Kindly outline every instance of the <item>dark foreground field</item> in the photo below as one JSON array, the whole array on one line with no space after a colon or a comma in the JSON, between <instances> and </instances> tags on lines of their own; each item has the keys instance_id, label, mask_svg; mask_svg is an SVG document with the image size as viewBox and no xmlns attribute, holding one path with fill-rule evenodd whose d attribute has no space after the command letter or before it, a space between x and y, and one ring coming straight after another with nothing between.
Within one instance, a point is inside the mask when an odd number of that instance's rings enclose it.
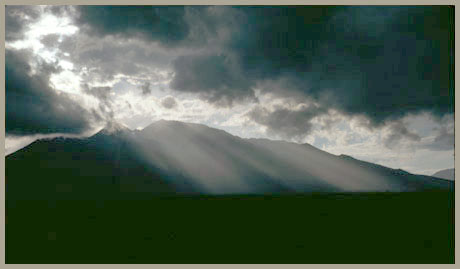
<instances>
[{"instance_id":1,"label":"dark foreground field","mask_svg":"<svg viewBox=\"0 0 460 269\"><path fill-rule=\"evenodd\" d=\"M454 263L454 213L452 192L426 192L422 193L338 194L321 194L290 196L234 196L212 197L208 196L172 197L140 197L136 200L110 200L102 201L79 200L7 201L6 248L6 263L13 263Z\"/></svg>"}]
</instances>

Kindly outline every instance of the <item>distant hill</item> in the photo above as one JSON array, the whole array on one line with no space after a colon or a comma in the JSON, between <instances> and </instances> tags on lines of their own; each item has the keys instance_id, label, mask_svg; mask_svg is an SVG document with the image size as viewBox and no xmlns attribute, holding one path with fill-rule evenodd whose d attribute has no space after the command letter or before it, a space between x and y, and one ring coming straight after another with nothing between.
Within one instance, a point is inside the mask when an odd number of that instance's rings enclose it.
<instances>
[{"instance_id":1,"label":"distant hill","mask_svg":"<svg viewBox=\"0 0 460 269\"><path fill-rule=\"evenodd\" d=\"M434 177L445 179L451 180L455 180L455 169L453 168L451 169L447 169L439 171L432 175Z\"/></svg>"}]
</instances>

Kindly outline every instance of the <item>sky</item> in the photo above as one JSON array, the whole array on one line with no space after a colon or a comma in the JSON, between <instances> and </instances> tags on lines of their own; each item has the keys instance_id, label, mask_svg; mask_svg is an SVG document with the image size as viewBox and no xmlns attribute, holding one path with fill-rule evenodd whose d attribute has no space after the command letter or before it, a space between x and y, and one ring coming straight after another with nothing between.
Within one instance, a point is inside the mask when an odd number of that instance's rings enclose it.
<instances>
[{"instance_id":1,"label":"sky","mask_svg":"<svg viewBox=\"0 0 460 269\"><path fill-rule=\"evenodd\" d=\"M453 10L445 6L384 6L302 6L298 7L166 6L6 6L5 66L6 76L6 155L11 153L39 138L60 136L69 137L84 137L93 134L111 122L117 122L131 129L141 129L160 119L200 123L246 138L264 138L309 144L333 154L345 154L363 160L419 174L430 175L440 170L454 167Z\"/></svg>"}]
</instances>

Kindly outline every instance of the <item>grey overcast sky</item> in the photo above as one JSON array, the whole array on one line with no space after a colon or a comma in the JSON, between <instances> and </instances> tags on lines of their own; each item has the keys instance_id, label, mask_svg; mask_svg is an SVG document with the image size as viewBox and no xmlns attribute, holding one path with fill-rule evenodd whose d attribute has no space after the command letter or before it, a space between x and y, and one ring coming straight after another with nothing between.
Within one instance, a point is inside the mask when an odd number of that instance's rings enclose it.
<instances>
[{"instance_id":1,"label":"grey overcast sky","mask_svg":"<svg viewBox=\"0 0 460 269\"><path fill-rule=\"evenodd\" d=\"M202 123L244 138L259 137L311 144L330 153L351 155L356 158L415 173L428 174L454 166L453 10L445 6L418 7L362 6L239 7L225 6L6 6L6 153L10 153L40 137L65 136L84 136L95 132L109 122L116 121L132 129L142 128L159 119Z\"/></svg>"}]
</instances>

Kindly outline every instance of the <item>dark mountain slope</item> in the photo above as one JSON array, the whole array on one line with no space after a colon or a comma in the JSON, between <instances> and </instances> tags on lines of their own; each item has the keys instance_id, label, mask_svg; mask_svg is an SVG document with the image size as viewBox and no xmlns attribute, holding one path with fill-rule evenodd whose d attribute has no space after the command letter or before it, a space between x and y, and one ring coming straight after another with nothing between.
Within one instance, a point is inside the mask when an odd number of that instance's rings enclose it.
<instances>
[{"instance_id":1,"label":"dark mountain slope","mask_svg":"<svg viewBox=\"0 0 460 269\"><path fill-rule=\"evenodd\" d=\"M99 134L87 139L80 139L58 138L47 140L38 140L27 147L6 157L7 199L33 199L37 198L50 199L122 199L127 198L131 199L139 196L143 193L156 194L176 193L181 191L167 182L160 170L151 165L146 165L133 153L130 143L124 136Z\"/></svg>"}]
</instances>

